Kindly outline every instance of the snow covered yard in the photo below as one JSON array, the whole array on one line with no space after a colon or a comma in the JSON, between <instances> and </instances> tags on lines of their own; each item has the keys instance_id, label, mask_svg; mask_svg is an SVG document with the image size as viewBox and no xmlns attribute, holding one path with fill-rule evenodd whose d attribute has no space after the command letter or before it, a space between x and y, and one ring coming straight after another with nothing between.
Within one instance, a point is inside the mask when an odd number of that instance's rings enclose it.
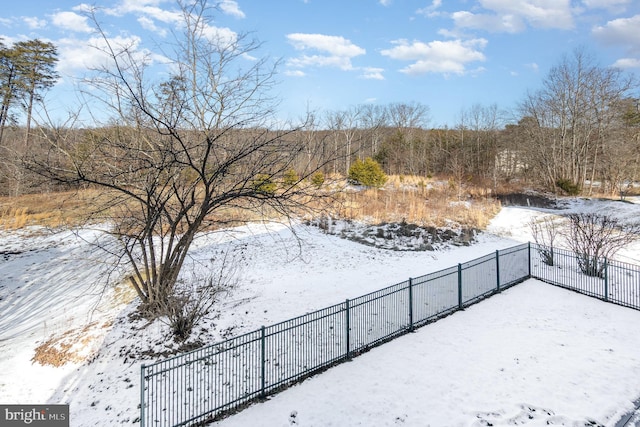
<instances>
[{"instance_id":1,"label":"snow covered yard","mask_svg":"<svg viewBox=\"0 0 640 427\"><path fill-rule=\"evenodd\" d=\"M219 426L398 426L463 426L562 425L567 426L612 425L624 414L633 408L632 400L640 394L640 312L608 304L534 280L530 280L469 308L388 343L285 391L215 424Z\"/></svg>"},{"instance_id":2,"label":"snow covered yard","mask_svg":"<svg viewBox=\"0 0 640 427\"><path fill-rule=\"evenodd\" d=\"M640 333L640 313L532 281L376 349L220 422L224 425L435 425L546 425L584 425L590 421L611 426L640 396ZM101 293L109 258L95 252L91 242L98 234L84 229L80 236L58 231L31 230L29 236L22 232L0 232L0 380L0 403L70 403L72 426L135 424L139 414L140 354L165 350L169 328L160 322L130 321L136 303L123 287ZM219 251L232 251L243 266L240 283L194 335L204 342L215 342L352 298L416 276L445 268L531 239L526 224L530 217L557 211L506 207L471 247L446 247L434 252L404 252L377 249L323 234L317 228L296 227L300 241L282 226L252 224L229 233L203 236L192 252L194 269L206 268L206 260ZM628 219L638 217L638 205L614 202L575 201L565 206L566 211L608 211ZM32 362L37 347L48 342L62 353L66 348L69 362L57 368ZM640 259L638 245L624 251L624 261ZM118 282L117 271L109 279Z\"/></svg>"}]
</instances>

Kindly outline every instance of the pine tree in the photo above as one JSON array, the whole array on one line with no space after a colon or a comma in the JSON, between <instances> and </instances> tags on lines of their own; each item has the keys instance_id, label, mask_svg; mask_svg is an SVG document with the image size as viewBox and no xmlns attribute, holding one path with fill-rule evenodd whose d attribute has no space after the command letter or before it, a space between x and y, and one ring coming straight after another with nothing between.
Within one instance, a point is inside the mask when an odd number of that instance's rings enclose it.
<instances>
[{"instance_id":1,"label":"pine tree","mask_svg":"<svg viewBox=\"0 0 640 427\"><path fill-rule=\"evenodd\" d=\"M57 48L51 43L42 41L37 39L16 43L14 49L17 53L17 58L19 62L17 67L19 83L21 87L20 93L26 114L26 123L25 144L28 144L34 103L42 101L42 92L50 88L55 84L59 77L58 73L55 70L55 66L58 60Z\"/></svg>"},{"instance_id":2,"label":"pine tree","mask_svg":"<svg viewBox=\"0 0 640 427\"><path fill-rule=\"evenodd\" d=\"M357 159L351 166L349 170L349 180L361 185L368 187L382 188L387 181L387 177L379 163L368 156L364 161Z\"/></svg>"},{"instance_id":3,"label":"pine tree","mask_svg":"<svg viewBox=\"0 0 640 427\"><path fill-rule=\"evenodd\" d=\"M4 131L11 117L10 110L17 100L17 95L20 89L17 67L17 53L15 49L7 47L0 38L0 144L2 141Z\"/></svg>"},{"instance_id":4,"label":"pine tree","mask_svg":"<svg viewBox=\"0 0 640 427\"><path fill-rule=\"evenodd\" d=\"M21 102L26 114L26 127L25 142L28 142L31 125L34 103L42 101L42 92L52 87L59 77L54 68L58 60L57 48L51 43L35 39L16 43L11 47L7 47L0 39L0 143L4 132L12 116L12 107Z\"/></svg>"}]
</instances>

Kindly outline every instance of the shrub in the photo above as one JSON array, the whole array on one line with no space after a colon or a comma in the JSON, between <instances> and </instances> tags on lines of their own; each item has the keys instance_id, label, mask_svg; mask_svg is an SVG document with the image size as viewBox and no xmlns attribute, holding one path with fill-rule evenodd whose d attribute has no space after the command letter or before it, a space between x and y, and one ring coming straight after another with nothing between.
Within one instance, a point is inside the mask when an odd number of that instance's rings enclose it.
<instances>
[{"instance_id":1,"label":"shrub","mask_svg":"<svg viewBox=\"0 0 640 427\"><path fill-rule=\"evenodd\" d=\"M319 188L322 186L325 181L325 177L323 173L319 171L312 175L310 179L312 184Z\"/></svg>"},{"instance_id":2,"label":"shrub","mask_svg":"<svg viewBox=\"0 0 640 427\"><path fill-rule=\"evenodd\" d=\"M300 179L297 173L294 169L290 169L284 173L283 179L283 183L287 186L290 187L295 185L299 180Z\"/></svg>"},{"instance_id":3,"label":"shrub","mask_svg":"<svg viewBox=\"0 0 640 427\"><path fill-rule=\"evenodd\" d=\"M568 195L572 196L576 196L580 194L581 189L580 189L579 185L568 179L561 178L556 181L556 186L562 190Z\"/></svg>"},{"instance_id":4,"label":"shrub","mask_svg":"<svg viewBox=\"0 0 640 427\"><path fill-rule=\"evenodd\" d=\"M555 265L555 248L557 239L561 233L561 229L558 223L551 216L546 216L539 220L532 218L529 223L529 227L536 245L537 250L542 260L546 265L553 266Z\"/></svg>"},{"instance_id":5,"label":"shrub","mask_svg":"<svg viewBox=\"0 0 640 427\"><path fill-rule=\"evenodd\" d=\"M167 320L163 319L170 326L175 342L185 342L190 336L194 328L211 312L222 296L232 290L238 284L239 270L243 256L242 248L239 252L232 251L222 252L220 256L212 258L208 267L201 273L194 269L185 277L177 280L176 285L168 299L164 310Z\"/></svg>"},{"instance_id":6,"label":"shrub","mask_svg":"<svg viewBox=\"0 0 640 427\"><path fill-rule=\"evenodd\" d=\"M269 175L263 174L258 174L254 179L252 183L254 189L259 192L267 194L274 194L277 188L276 184Z\"/></svg>"},{"instance_id":7,"label":"shrub","mask_svg":"<svg viewBox=\"0 0 640 427\"><path fill-rule=\"evenodd\" d=\"M569 225L565 237L570 249L577 254L578 267L585 275L604 278L606 273L607 258L611 258L619 249L637 240L640 233L640 223L623 224L616 218L611 216L591 213L568 214Z\"/></svg>"},{"instance_id":8,"label":"shrub","mask_svg":"<svg viewBox=\"0 0 640 427\"><path fill-rule=\"evenodd\" d=\"M349 169L348 177L350 181L357 183L364 186L380 188L386 183L388 178L382 169L379 163L368 156L364 161L359 160L359 159L354 162Z\"/></svg>"}]
</instances>

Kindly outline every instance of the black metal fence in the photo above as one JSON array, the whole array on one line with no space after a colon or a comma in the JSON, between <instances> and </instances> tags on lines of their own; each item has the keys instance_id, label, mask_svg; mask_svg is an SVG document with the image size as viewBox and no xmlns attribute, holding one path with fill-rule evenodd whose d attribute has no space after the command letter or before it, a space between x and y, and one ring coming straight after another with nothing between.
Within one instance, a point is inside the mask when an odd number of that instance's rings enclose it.
<instances>
[{"instance_id":1,"label":"black metal fence","mask_svg":"<svg viewBox=\"0 0 640 427\"><path fill-rule=\"evenodd\" d=\"M570 251L531 244L531 276L551 284L620 305L640 310L640 266L603 258L585 262L585 257L581 257ZM582 274L584 269L589 270L593 275Z\"/></svg>"},{"instance_id":2,"label":"black metal fence","mask_svg":"<svg viewBox=\"0 0 640 427\"><path fill-rule=\"evenodd\" d=\"M461 309L508 287L532 277L612 302L640 309L640 267L605 260L604 277L588 277L581 274L576 255L555 249L553 266L544 263L543 247L524 243L453 267L402 282L386 288L215 344L148 365L141 365L141 426L174 426L200 424L214 419L340 362L348 359L372 347Z\"/></svg>"}]
</instances>

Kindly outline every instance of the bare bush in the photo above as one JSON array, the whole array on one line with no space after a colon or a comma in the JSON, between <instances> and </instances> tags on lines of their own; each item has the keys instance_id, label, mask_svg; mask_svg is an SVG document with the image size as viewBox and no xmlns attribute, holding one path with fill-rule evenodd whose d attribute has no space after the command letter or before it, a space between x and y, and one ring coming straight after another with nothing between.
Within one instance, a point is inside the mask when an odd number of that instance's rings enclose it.
<instances>
[{"instance_id":1,"label":"bare bush","mask_svg":"<svg viewBox=\"0 0 640 427\"><path fill-rule=\"evenodd\" d=\"M186 278L179 278L174 288L166 303L167 307L162 311L166 313L166 319L174 335L174 339L179 342L185 341L191 334L194 327L200 323L203 318L209 314L220 298L232 290L238 282L239 267L241 263L236 254L227 251L212 259L204 267L206 272L200 273L194 271Z\"/></svg>"},{"instance_id":2,"label":"bare bush","mask_svg":"<svg viewBox=\"0 0 640 427\"><path fill-rule=\"evenodd\" d=\"M542 260L546 265L553 266L555 262L554 257L554 249L556 245L556 241L560 234L561 228L557 221L551 216L546 216L538 219L531 218L529 225L537 250Z\"/></svg>"},{"instance_id":3,"label":"bare bush","mask_svg":"<svg viewBox=\"0 0 640 427\"><path fill-rule=\"evenodd\" d=\"M640 224L625 225L612 216L592 213L577 213L568 215L569 224L565 233L570 248L577 254L579 268L586 275L603 278L605 274L606 259L612 257L619 250L633 241L638 239L640 231Z\"/></svg>"}]
</instances>

